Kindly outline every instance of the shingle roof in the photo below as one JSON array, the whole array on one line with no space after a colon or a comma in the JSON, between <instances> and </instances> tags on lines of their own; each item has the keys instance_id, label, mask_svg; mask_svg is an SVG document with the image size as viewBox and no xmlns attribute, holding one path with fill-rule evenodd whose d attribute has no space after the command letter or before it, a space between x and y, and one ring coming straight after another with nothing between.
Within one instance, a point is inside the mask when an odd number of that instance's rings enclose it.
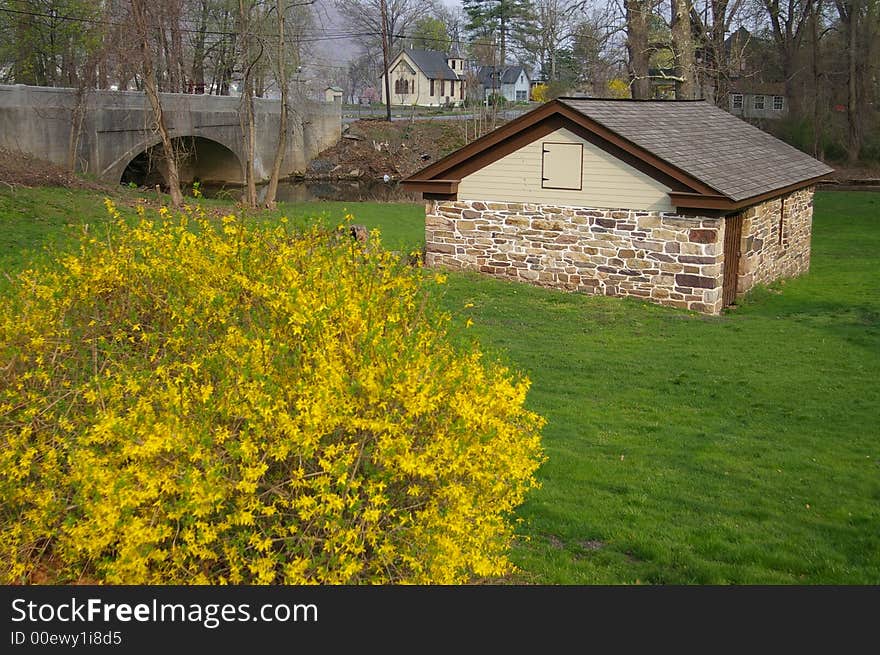
<instances>
[{"instance_id":1,"label":"shingle roof","mask_svg":"<svg viewBox=\"0 0 880 655\"><path fill-rule=\"evenodd\" d=\"M412 60L429 79L444 79L455 80L459 79L457 74L448 66L446 54L440 51L426 50L408 49L403 52L412 59Z\"/></svg>"},{"instance_id":2,"label":"shingle roof","mask_svg":"<svg viewBox=\"0 0 880 655\"><path fill-rule=\"evenodd\" d=\"M834 169L706 101L632 101L560 98L561 102L648 152L735 201L743 200L829 173Z\"/></svg>"},{"instance_id":3,"label":"shingle roof","mask_svg":"<svg viewBox=\"0 0 880 655\"><path fill-rule=\"evenodd\" d=\"M523 67L518 65L509 65L501 69L500 84L515 84L523 71ZM479 68L477 75L479 83L485 87L490 87L492 83L491 75L495 72L496 67L492 66L483 66ZM500 83L496 80L495 84Z\"/></svg>"}]
</instances>

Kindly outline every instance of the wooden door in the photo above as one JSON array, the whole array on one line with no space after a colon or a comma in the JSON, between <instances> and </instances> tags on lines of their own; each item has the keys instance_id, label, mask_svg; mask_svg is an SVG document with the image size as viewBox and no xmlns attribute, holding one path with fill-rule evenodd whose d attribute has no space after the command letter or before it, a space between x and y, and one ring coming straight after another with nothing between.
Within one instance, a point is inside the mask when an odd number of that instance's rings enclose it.
<instances>
[{"instance_id":1,"label":"wooden door","mask_svg":"<svg viewBox=\"0 0 880 655\"><path fill-rule=\"evenodd\" d=\"M724 244L723 285L723 306L728 306L734 303L736 296L739 265L741 253L741 242L743 218L743 213L726 216L725 223Z\"/></svg>"}]
</instances>

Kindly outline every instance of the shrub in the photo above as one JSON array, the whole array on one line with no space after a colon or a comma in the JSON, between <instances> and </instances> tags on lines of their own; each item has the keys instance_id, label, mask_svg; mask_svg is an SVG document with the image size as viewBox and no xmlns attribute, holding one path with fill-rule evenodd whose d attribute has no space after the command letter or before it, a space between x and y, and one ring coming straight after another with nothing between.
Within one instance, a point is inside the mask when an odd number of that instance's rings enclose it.
<instances>
[{"instance_id":1,"label":"shrub","mask_svg":"<svg viewBox=\"0 0 880 655\"><path fill-rule=\"evenodd\" d=\"M544 83L541 83L534 86L531 90L531 99L534 101L543 103L550 100L549 93L549 89L548 85Z\"/></svg>"},{"instance_id":2,"label":"shrub","mask_svg":"<svg viewBox=\"0 0 880 655\"><path fill-rule=\"evenodd\" d=\"M24 272L4 302L0 324L0 473L2 582L68 582L83 578L106 583L456 583L510 571L507 552L513 533L511 513L532 486L540 459L540 417L523 408L528 382L482 356L476 347L450 346L447 317L433 307L430 288L444 279L399 262L372 238L368 247L331 232L290 233L284 222L276 228L247 229L232 215L216 230L197 209L181 215L148 216L143 210L137 226L126 225L107 201L116 219L107 238L86 238L77 254L62 255L54 266Z\"/></svg>"}]
</instances>

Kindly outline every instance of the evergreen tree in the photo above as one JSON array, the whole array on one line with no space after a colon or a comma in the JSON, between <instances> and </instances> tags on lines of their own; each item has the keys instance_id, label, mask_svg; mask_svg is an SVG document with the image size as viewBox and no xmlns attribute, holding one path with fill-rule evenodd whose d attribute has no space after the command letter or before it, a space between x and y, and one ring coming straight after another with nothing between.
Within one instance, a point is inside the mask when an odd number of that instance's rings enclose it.
<instances>
[{"instance_id":1,"label":"evergreen tree","mask_svg":"<svg viewBox=\"0 0 880 655\"><path fill-rule=\"evenodd\" d=\"M500 55L496 63L502 66L506 64L507 51L509 42L515 39L517 35L527 33L533 22L533 14L531 0L463 0L463 7L468 17L467 29L476 37L491 37L498 47Z\"/></svg>"}]
</instances>

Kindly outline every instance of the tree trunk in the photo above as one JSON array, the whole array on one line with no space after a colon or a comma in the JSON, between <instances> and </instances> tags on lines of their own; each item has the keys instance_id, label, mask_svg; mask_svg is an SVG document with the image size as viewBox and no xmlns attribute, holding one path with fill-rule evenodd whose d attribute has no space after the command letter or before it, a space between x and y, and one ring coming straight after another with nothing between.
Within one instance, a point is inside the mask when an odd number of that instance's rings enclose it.
<instances>
[{"instance_id":1,"label":"tree trunk","mask_svg":"<svg viewBox=\"0 0 880 655\"><path fill-rule=\"evenodd\" d=\"M196 94L201 94L205 92L205 46L209 5L207 0L201 0L199 22L196 32L193 44L192 75L192 92Z\"/></svg>"},{"instance_id":2,"label":"tree trunk","mask_svg":"<svg viewBox=\"0 0 880 655\"><path fill-rule=\"evenodd\" d=\"M847 35L848 91L847 113L848 131L848 145L847 149L849 164L856 164L861 157L862 137L861 118L859 111L859 93L857 63L858 58L857 21L859 0L850 0L849 20L846 25L848 31Z\"/></svg>"},{"instance_id":3,"label":"tree trunk","mask_svg":"<svg viewBox=\"0 0 880 655\"><path fill-rule=\"evenodd\" d=\"M691 0L672 0L672 41L675 60L676 88L676 99L696 99L695 56L690 16L691 12Z\"/></svg>"},{"instance_id":4,"label":"tree trunk","mask_svg":"<svg viewBox=\"0 0 880 655\"><path fill-rule=\"evenodd\" d=\"M862 0L835 0L844 34L846 46L847 76L847 156L849 164L856 164L860 158L863 141L863 132L860 108L861 101L860 92L860 86L869 82L859 79L859 40L857 34Z\"/></svg>"},{"instance_id":5,"label":"tree trunk","mask_svg":"<svg viewBox=\"0 0 880 655\"><path fill-rule=\"evenodd\" d=\"M506 64L506 54L507 20L503 13L504 7L504 2L502 0L500 9L501 13L500 20L500 65L502 69Z\"/></svg>"},{"instance_id":6,"label":"tree trunk","mask_svg":"<svg viewBox=\"0 0 880 655\"><path fill-rule=\"evenodd\" d=\"M823 76L820 67L820 47L819 22L822 11L822 0L819 0L811 19L811 28L812 82L813 86L812 99L812 105L813 156L819 159L824 159L823 136L822 126L823 122L822 109L825 95L822 90L822 85L821 81Z\"/></svg>"},{"instance_id":7,"label":"tree trunk","mask_svg":"<svg viewBox=\"0 0 880 655\"><path fill-rule=\"evenodd\" d=\"M255 173L254 169L255 149L255 127L252 73L256 60L251 61L250 8L246 9L246 0L239 0L240 22L240 33L243 41L242 50L242 57L244 74L241 101L242 109L240 119L244 145L245 159L244 166L245 170L246 194L244 200L249 207L253 208L257 206Z\"/></svg>"},{"instance_id":8,"label":"tree trunk","mask_svg":"<svg viewBox=\"0 0 880 655\"><path fill-rule=\"evenodd\" d=\"M277 80L280 88L281 100L278 141L269 182L266 189L265 204L267 208L273 209L275 205L275 199L286 150L288 123L288 84L286 72L284 3L280 0L276 0L276 5L278 37L277 64L278 74Z\"/></svg>"},{"instance_id":9,"label":"tree trunk","mask_svg":"<svg viewBox=\"0 0 880 655\"><path fill-rule=\"evenodd\" d=\"M151 52L149 44L147 19L144 4L145 0L131 0L133 14L139 34L142 53L142 61L144 76L144 86L146 95L152 107L156 125L163 147L168 173L168 184L173 206L178 207L184 203L180 188L180 182L175 149L165 124Z\"/></svg>"},{"instance_id":10,"label":"tree trunk","mask_svg":"<svg viewBox=\"0 0 880 655\"><path fill-rule=\"evenodd\" d=\"M381 31L383 56L384 83L386 111L386 121L391 122L390 82L389 61L388 23L387 22L387 5L386 0L381 0L381 15L382 27Z\"/></svg>"},{"instance_id":11,"label":"tree trunk","mask_svg":"<svg viewBox=\"0 0 880 655\"><path fill-rule=\"evenodd\" d=\"M650 56L649 47L648 20L650 11L649 0L625 0L627 36L628 69L630 80L631 94L633 99L649 99L651 95L651 86L649 76L649 62Z\"/></svg>"},{"instance_id":12,"label":"tree trunk","mask_svg":"<svg viewBox=\"0 0 880 655\"><path fill-rule=\"evenodd\" d=\"M187 91L186 78L186 68L184 60L183 38L180 24L181 16L181 9L180 5L175 5L170 29L171 39L171 52L172 60L171 65L174 71L174 75L176 82L173 91L179 93Z\"/></svg>"}]
</instances>

